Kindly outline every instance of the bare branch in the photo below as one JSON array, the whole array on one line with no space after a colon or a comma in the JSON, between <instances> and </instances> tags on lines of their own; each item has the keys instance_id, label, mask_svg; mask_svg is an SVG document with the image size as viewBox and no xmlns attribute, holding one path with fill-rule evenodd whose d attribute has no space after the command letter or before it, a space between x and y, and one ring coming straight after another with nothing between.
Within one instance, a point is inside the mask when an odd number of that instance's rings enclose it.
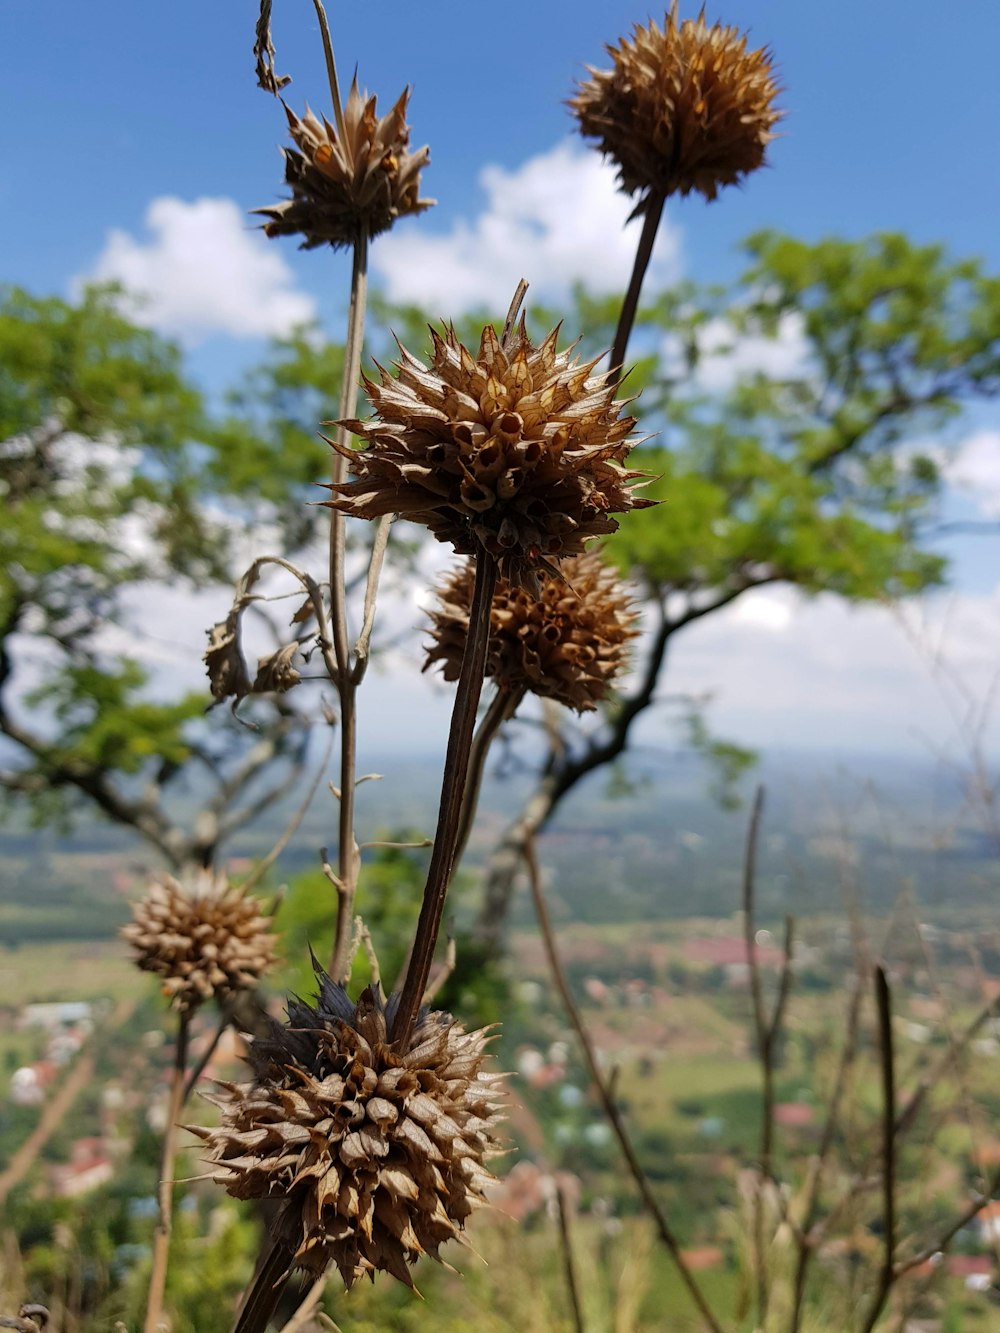
<instances>
[{"instance_id":1,"label":"bare branch","mask_svg":"<svg viewBox=\"0 0 1000 1333\"><path fill-rule=\"evenodd\" d=\"M610 1124L614 1132L645 1207L653 1219L660 1239L677 1268L682 1281L708 1328L714 1333L722 1333L721 1327L711 1311L697 1282L685 1261L678 1241L653 1193L647 1177L640 1164L618 1107L610 1097L591 1042L568 984L557 949L549 915L542 891L533 838L528 837L524 845L524 858L527 868L530 887L546 953L555 984L569 1019L579 1039L591 1080Z\"/></svg>"},{"instance_id":2,"label":"bare branch","mask_svg":"<svg viewBox=\"0 0 1000 1333\"><path fill-rule=\"evenodd\" d=\"M574 1327L577 1333L584 1333L584 1323L579 1288L573 1255L568 1206L564 1190L557 1181L555 1189L558 1212L559 1230L564 1270L573 1313Z\"/></svg>"},{"instance_id":3,"label":"bare branch","mask_svg":"<svg viewBox=\"0 0 1000 1333\"><path fill-rule=\"evenodd\" d=\"M456 944L454 938L448 936L445 958L429 978L422 1002L425 1005L429 1005L440 991L448 979L453 974L456 964Z\"/></svg>"},{"instance_id":4,"label":"bare branch","mask_svg":"<svg viewBox=\"0 0 1000 1333\"><path fill-rule=\"evenodd\" d=\"M360 683L368 664L371 635L374 627L377 591L394 515L383 515L378 523L373 541L368 569L363 610L363 624L354 650L355 662L353 670L354 684Z\"/></svg>"}]
</instances>

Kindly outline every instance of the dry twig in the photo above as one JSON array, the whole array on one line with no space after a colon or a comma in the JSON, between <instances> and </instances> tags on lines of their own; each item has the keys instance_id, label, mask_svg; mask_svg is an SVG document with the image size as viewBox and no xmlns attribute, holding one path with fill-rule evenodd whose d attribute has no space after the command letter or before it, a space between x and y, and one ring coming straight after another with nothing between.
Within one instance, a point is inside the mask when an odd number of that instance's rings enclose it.
<instances>
[{"instance_id":1,"label":"dry twig","mask_svg":"<svg viewBox=\"0 0 1000 1333\"><path fill-rule=\"evenodd\" d=\"M529 884L550 969L567 1014L580 1042L592 1083L621 1149L644 1204L653 1219L660 1239L674 1263L685 1287L701 1315L706 1327L714 1333L723 1333L685 1259L674 1232L653 1193L647 1177L639 1162L619 1109L610 1097L588 1034L568 984L558 952L540 881L540 876L533 840L529 837L524 844L524 857L528 872Z\"/></svg>"}]
</instances>

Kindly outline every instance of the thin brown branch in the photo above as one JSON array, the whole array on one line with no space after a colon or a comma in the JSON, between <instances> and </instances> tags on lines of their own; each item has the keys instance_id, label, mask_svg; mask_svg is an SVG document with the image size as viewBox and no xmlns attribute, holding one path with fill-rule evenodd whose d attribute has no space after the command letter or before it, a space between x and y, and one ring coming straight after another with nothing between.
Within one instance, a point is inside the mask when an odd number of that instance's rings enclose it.
<instances>
[{"instance_id":1,"label":"thin brown branch","mask_svg":"<svg viewBox=\"0 0 1000 1333\"><path fill-rule=\"evenodd\" d=\"M282 1209L271 1223L273 1233L266 1237L253 1278L242 1298L231 1333L264 1333L280 1298L291 1272L293 1257L291 1250L273 1234L281 1225Z\"/></svg>"},{"instance_id":2,"label":"thin brown branch","mask_svg":"<svg viewBox=\"0 0 1000 1333\"><path fill-rule=\"evenodd\" d=\"M354 831L356 747L357 729L356 704L357 681L363 673L352 664L348 643L345 564L346 554L345 516L335 508L330 510L329 555L329 580L333 645L336 669L331 675L339 696L341 715L340 779L338 818L338 908L334 948L330 966L331 975L338 978L346 960L346 926L352 914L360 866L360 856ZM351 288L338 421L356 416L367 298L368 234L363 225L353 248ZM346 476L349 435L347 427L338 424L331 479L336 487ZM335 106L339 106L333 55L322 5L314 0L320 20ZM374 588L365 596L374 614ZM372 554L373 565L379 548L377 539Z\"/></svg>"},{"instance_id":3,"label":"thin brown branch","mask_svg":"<svg viewBox=\"0 0 1000 1333\"><path fill-rule=\"evenodd\" d=\"M934 1088L938 1086L953 1064L962 1057L972 1041L985 1024L1000 1012L1000 996L997 996L982 1008L959 1035L949 1045L935 1065L925 1070L911 1094L896 1116L895 1133L901 1137L911 1128L927 1097Z\"/></svg>"},{"instance_id":4,"label":"thin brown branch","mask_svg":"<svg viewBox=\"0 0 1000 1333\"><path fill-rule=\"evenodd\" d=\"M446 953L445 957L431 975L421 1003L428 1006L433 1001L455 969L457 959L455 938L449 937L447 941Z\"/></svg>"},{"instance_id":5,"label":"thin brown branch","mask_svg":"<svg viewBox=\"0 0 1000 1333\"><path fill-rule=\"evenodd\" d=\"M497 575L496 559L483 548L476 555L476 572L465 651L452 714L437 824L420 914L391 1036L394 1041L405 1044L417 1015L427 984L456 856L471 749L488 648L491 606Z\"/></svg>"},{"instance_id":6,"label":"thin brown branch","mask_svg":"<svg viewBox=\"0 0 1000 1333\"><path fill-rule=\"evenodd\" d=\"M369 660L371 635L374 627L377 591L394 515L388 514L379 519L371 549L366 581L362 627L354 650L355 662L352 677L354 685L359 684L365 673Z\"/></svg>"},{"instance_id":7,"label":"thin brown branch","mask_svg":"<svg viewBox=\"0 0 1000 1333\"><path fill-rule=\"evenodd\" d=\"M894 1261L896 1235L895 1194L896 1189L895 1078L890 984L884 968L877 966L874 973L882 1092L882 1136L883 1260L878 1283L867 1318L862 1326L862 1333L871 1333L879 1319L896 1276Z\"/></svg>"},{"instance_id":8,"label":"thin brown branch","mask_svg":"<svg viewBox=\"0 0 1000 1333\"><path fill-rule=\"evenodd\" d=\"M182 1106L186 1103L212 1058L226 1030L232 1021L229 1013L224 1011L215 1031L204 1051L190 1071L184 1084L182 1096Z\"/></svg>"},{"instance_id":9,"label":"thin brown branch","mask_svg":"<svg viewBox=\"0 0 1000 1333\"><path fill-rule=\"evenodd\" d=\"M664 193L651 193L645 203L642 226L629 285L622 305L610 355L610 376L613 383L618 383L622 376L629 338L633 328L643 281L650 261L657 231L661 220L665 201Z\"/></svg>"},{"instance_id":10,"label":"thin brown branch","mask_svg":"<svg viewBox=\"0 0 1000 1333\"><path fill-rule=\"evenodd\" d=\"M469 770L463 801L461 823L456 854L456 865L460 862L468 843L477 811L487 759L493 742L503 724L512 717L524 696L524 690L506 690L498 688L475 732L470 755Z\"/></svg>"},{"instance_id":11,"label":"thin brown branch","mask_svg":"<svg viewBox=\"0 0 1000 1333\"><path fill-rule=\"evenodd\" d=\"M971 1222L987 1205L995 1200L1000 1193L1000 1168L996 1168L988 1182L986 1191L976 1195L966 1208L961 1211L935 1239L913 1255L897 1264L894 1270L894 1280L919 1267L945 1249L957 1233Z\"/></svg>"},{"instance_id":12,"label":"thin brown branch","mask_svg":"<svg viewBox=\"0 0 1000 1333\"><path fill-rule=\"evenodd\" d=\"M345 151L349 151L350 140L345 122L333 49L327 17L321 0L313 0L319 23L330 88L332 105L337 129L341 144Z\"/></svg>"},{"instance_id":13,"label":"thin brown branch","mask_svg":"<svg viewBox=\"0 0 1000 1333\"><path fill-rule=\"evenodd\" d=\"M685 1287L707 1326L714 1333L722 1333L721 1327L711 1311L697 1282L685 1261L678 1241L663 1211L653 1193L647 1177L639 1162L619 1109L609 1095L606 1082L600 1070L592 1043L568 984L557 948L548 911L541 888L540 874L532 838L524 843L524 857L528 872L529 884L549 965L556 986L570 1022L577 1035L593 1085L609 1123L615 1135L644 1205L653 1219L660 1239L674 1263Z\"/></svg>"},{"instance_id":14,"label":"thin brown branch","mask_svg":"<svg viewBox=\"0 0 1000 1333\"><path fill-rule=\"evenodd\" d=\"M173 1184L178 1124L184 1097L189 1027L189 1015L182 1011L179 1017L167 1112L167 1117L161 1154L158 1194L158 1222L154 1233L152 1269L144 1328L144 1333L157 1333L162 1315L172 1224Z\"/></svg>"},{"instance_id":15,"label":"thin brown branch","mask_svg":"<svg viewBox=\"0 0 1000 1333\"><path fill-rule=\"evenodd\" d=\"M343 982L346 978L344 974L350 947L349 943L352 917L351 909L352 899L347 888L331 864L327 847L322 847L320 851L322 873L335 890L337 901L333 950L331 960L330 975L336 980Z\"/></svg>"},{"instance_id":16,"label":"thin brown branch","mask_svg":"<svg viewBox=\"0 0 1000 1333\"><path fill-rule=\"evenodd\" d=\"M753 1216L753 1265L756 1282L757 1324L761 1328L766 1324L768 1305L768 1280L764 1234L764 1185L770 1179L774 1121L774 1074L772 1041L773 1029L766 1018L755 928L755 888L757 848L764 801L764 787L759 785L756 791L749 823L744 858L742 900L744 936L758 1055L762 1070L762 1116L759 1167L754 1197Z\"/></svg>"},{"instance_id":17,"label":"thin brown branch","mask_svg":"<svg viewBox=\"0 0 1000 1333\"><path fill-rule=\"evenodd\" d=\"M253 889L281 854L299 828L310 806L329 763L333 742L333 738L331 734L322 760L302 802L283 832L268 853L256 866L241 886L245 893Z\"/></svg>"},{"instance_id":18,"label":"thin brown branch","mask_svg":"<svg viewBox=\"0 0 1000 1333\"><path fill-rule=\"evenodd\" d=\"M578 1282L573 1254L568 1205L563 1188L557 1181L555 1189L558 1213L559 1230L564 1271L573 1313L573 1326L577 1333L584 1333L584 1322Z\"/></svg>"},{"instance_id":19,"label":"thin brown branch","mask_svg":"<svg viewBox=\"0 0 1000 1333\"><path fill-rule=\"evenodd\" d=\"M327 1282L327 1276L324 1274L316 1279L305 1295L299 1306L292 1316L282 1327L281 1333L300 1333L312 1320L317 1307L323 1295Z\"/></svg>"}]
</instances>

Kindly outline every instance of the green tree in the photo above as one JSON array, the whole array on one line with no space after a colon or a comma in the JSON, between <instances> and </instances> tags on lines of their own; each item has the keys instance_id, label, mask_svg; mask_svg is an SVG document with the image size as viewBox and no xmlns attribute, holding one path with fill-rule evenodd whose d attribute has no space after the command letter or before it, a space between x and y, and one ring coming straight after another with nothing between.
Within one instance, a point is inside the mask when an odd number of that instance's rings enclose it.
<instances>
[{"instance_id":1,"label":"green tree","mask_svg":"<svg viewBox=\"0 0 1000 1333\"><path fill-rule=\"evenodd\" d=\"M231 428L212 421L183 373L179 349L124 317L114 289L92 287L75 304L10 288L0 290L0 491L5 505L0 534L0 736L0 790L39 821L70 818L87 806L140 834L172 867L211 862L219 843L266 808L305 758L307 732L301 715L279 699L257 705L258 732L204 718L208 690L162 700L152 694L127 612L128 595L155 598L157 584L181 581L193 590L233 579L242 525L269 503L272 518L301 509L297 474L261 466L259 484L251 489L238 467L227 481L235 446ZM186 822L182 808L197 772L198 817ZM248 454L256 459L262 446L248 427L245 436ZM280 779L272 764L284 760Z\"/></svg>"},{"instance_id":2,"label":"green tree","mask_svg":"<svg viewBox=\"0 0 1000 1333\"><path fill-rule=\"evenodd\" d=\"M642 393L637 407L643 426L659 433L629 460L657 477L648 490L662 506L630 514L607 545L610 555L640 588L647 634L633 687L613 700L595 727L564 723L543 762L537 786L489 858L476 934L486 953L498 953L524 839L544 826L578 783L622 755L642 714L655 702L674 638L759 586L783 583L809 594L831 592L858 603L907 597L944 582L947 563L933 545L942 482L936 457L908 442L928 438L975 400L992 397L1000 390L1000 279L984 275L977 261L954 262L938 246L917 246L898 234L811 244L765 232L748 241L749 267L732 289L679 287L649 298L637 324L636 364L627 386ZM744 335L772 342L791 330L801 342L802 357L785 375L741 372L737 353ZM573 322L595 353L610 344L617 312L617 298L595 301L580 292ZM704 377L707 351L712 350L713 376Z\"/></svg>"}]
</instances>

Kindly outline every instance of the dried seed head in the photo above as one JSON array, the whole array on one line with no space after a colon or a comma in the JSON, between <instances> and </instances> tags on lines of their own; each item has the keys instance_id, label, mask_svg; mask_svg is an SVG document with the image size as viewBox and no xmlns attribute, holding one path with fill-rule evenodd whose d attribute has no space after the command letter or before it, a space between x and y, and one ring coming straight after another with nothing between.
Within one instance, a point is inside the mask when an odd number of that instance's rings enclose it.
<instances>
[{"instance_id":1,"label":"dried seed head","mask_svg":"<svg viewBox=\"0 0 1000 1333\"><path fill-rule=\"evenodd\" d=\"M0 1317L0 1328L8 1328L23 1333L42 1333L47 1328L50 1318L50 1312L44 1305L33 1303L28 1303L21 1306L16 1317L10 1316Z\"/></svg>"},{"instance_id":2,"label":"dried seed head","mask_svg":"<svg viewBox=\"0 0 1000 1333\"><path fill-rule=\"evenodd\" d=\"M493 597L486 675L493 677L501 689L547 696L579 712L596 709L627 661L627 642L637 635L636 616L628 590L595 550L565 560L556 575L542 575L537 598L501 580ZM430 612L433 628L424 669L440 662L445 680L459 679L467 636L475 570L467 562L450 573L437 591L438 608Z\"/></svg>"},{"instance_id":3,"label":"dried seed head","mask_svg":"<svg viewBox=\"0 0 1000 1333\"><path fill-rule=\"evenodd\" d=\"M597 360L583 363L571 358L571 349L556 352L558 328L534 347L522 322L502 345L491 325L484 328L476 357L461 344L450 327L442 338L432 328L433 356L428 367L401 346L396 378L379 366L380 382L364 381L375 417L341 423L368 442L364 451L346 451L355 480L330 486L334 498L326 503L343 512L368 519L389 513L426 525L436 537L466 555L483 548L498 558L501 574L511 582L533 586L535 571L584 550L586 540L616 530L614 514L655 503L635 496L634 485L643 474L621 466L636 441L630 437L636 419L622 416L610 376L592 373Z\"/></svg>"},{"instance_id":4,"label":"dried seed head","mask_svg":"<svg viewBox=\"0 0 1000 1333\"><path fill-rule=\"evenodd\" d=\"M325 244L340 247L353 245L364 229L369 237L389 229L400 216L422 212L436 201L419 197L420 171L429 163L429 148L408 151L410 129L405 120L409 89L404 91L386 117L376 116L376 97L360 93L355 78L343 111L345 134L339 137L336 128L307 109L302 119L285 106L294 148L284 148L285 182L292 190L292 199L273 206L253 210L269 219L262 225L267 237L301 234L301 248L309 249Z\"/></svg>"},{"instance_id":5,"label":"dried seed head","mask_svg":"<svg viewBox=\"0 0 1000 1333\"><path fill-rule=\"evenodd\" d=\"M224 877L204 870L185 885L166 873L153 879L145 897L133 907L133 921L120 932L136 952L135 965L163 977L163 990L177 1010L189 1012L214 995L223 996L254 986L262 974L275 963L274 938L270 931L271 918L262 915L260 902Z\"/></svg>"},{"instance_id":6,"label":"dried seed head","mask_svg":"<svg viewBox=\"0 0 1000 1333\"><path fill-rule=\"evenodd\" d=\"M598 139L600 151L617 164L621 190L630 195L643 194L635 212L643 212L650 197L698 191L711 201L720 189L763 165L766 146L775 137L772 130L781 113L773 105L779 89L768 49L747 51L747 39L734 28L706 24L703 9L696 20L677 21L676 7L665 17L662 29L655 21L635 26L633 36L607 48L613 62L611 70L590 69L590 78L580 83L569 103L584 136Z\"/></svg>"},{"instance_id":7,"label":"dried seed head","mask_svg":"<svg viewBox=\"0 0 1000 1333\"><path fill-rule=\"evenodd\" d=\"M354 1006L344 990L317 967L320 989L315 1008L299 1000L289 1001L287 1026L273 1021L271 1035L253 1040L249 1053L256 1079L247 1085L224 1084L211 1100L222 1110L219 1128L192 1130L207 1143L218 1181L236 1198L281 1198L289 1201L281 1216L282 1239L293 1256L292 1264L318 1274L335 1262L348 1288L360 1277L384 1270L412 1287L410 1266L425 1253L437 1258L440 1245L459 1237L470 1214L485 1202L484 1188L494 1179L483 1163L495 1150L502 1075L485 1071L488 1031L465 1032L448 1014L423 1011L404 1051L387 1043L387 1011L379 992L367 987Z\"/></svg>"}]
</instances>

